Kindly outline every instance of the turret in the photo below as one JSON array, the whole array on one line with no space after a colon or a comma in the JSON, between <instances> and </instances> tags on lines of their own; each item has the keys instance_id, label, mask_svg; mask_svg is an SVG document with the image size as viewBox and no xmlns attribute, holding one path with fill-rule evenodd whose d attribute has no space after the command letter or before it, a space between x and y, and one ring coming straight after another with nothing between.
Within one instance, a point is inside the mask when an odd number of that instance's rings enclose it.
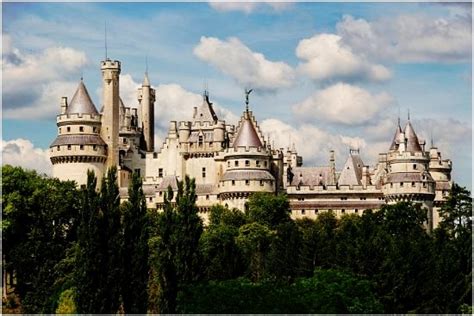
<instances>
[{"instance_id":1,"label":"turret","mask_svg":"<svg viewBox=\"0 0 474 316\"><path fill-rule=\"evenodd\" d=\"M335 154L334 150L330 150L330 158L329 162L330 168L330 176L329 183L333 185L334 184L336 184L336 171L335 158Z\"/></svg>"},{"instance_id":2,"label":"turret","mask_svg":"<svg viewBox=\"0 0 474 316\"><path fill-rule=\"evenodd\" d=\"M107 59L101 62L103 93L103 110L101 136L107 145L107 162L106 164L107 168L118 165L119 160L118 157L119 129L119 123L120 115L119 108L120 104L119 95L119 77L121 70L121 66L119 61L114 61Z\"/></svg>"},{"instance_id":3,"label":"turret","mask_svg":"<svg viewBox=\"0 0 474 316\"><path fill-rule=\"evenodd\" d=\"M68 106L67 97L62 97L61 100L60 106L61 110L60 114L65 114L67 110Z\"/></svg>"},{"instance_id":4,"label":"turret","mask_svg":"<svg viewBox=\"0 0 474 316\"><path fill-rule=\"evenodd\" d=\"M214 138L214 142L221 144L225 141L225 122L223 121L217 121L217 122L214 126L214 132L213 130Z\"/></svg>"},{"instance_id":5,"label":"turret","mask_svg":"<svg viewBox=\"0 0 474 316\"><path fill-rule=\"evenodd\" d=\"M179 124L178 130L179 138L180 142L184 143L188 142L191 131L191 126L190 122L184 121L180 121Z\"/></svg>"},{"instance_id":6,"label":"turret","mask_svg":"<svg viewBox=\"0 0 474 316\"><path fill-rule=\"evenodd\" d=\"M144 80L141 87L138 92L138 98L141 116L140 118L142 127L145 144L145 150L151 152L154 150L154 113L155 91L154 89L150 87L150 83L146 72L145 74Z\"/></svg>"}]
</instances>

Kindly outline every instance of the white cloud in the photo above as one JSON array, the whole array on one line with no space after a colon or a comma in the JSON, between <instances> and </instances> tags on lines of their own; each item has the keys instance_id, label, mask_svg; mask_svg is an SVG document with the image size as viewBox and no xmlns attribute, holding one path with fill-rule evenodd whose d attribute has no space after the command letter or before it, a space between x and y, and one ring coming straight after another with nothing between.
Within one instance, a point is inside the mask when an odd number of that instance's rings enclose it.
<instances>
[{"instance_id":1,"label":"white cloud","mask_svg":"<svg viewBox=\"0 0 474 316\"><path fill-rule=\"evenodd\" d=\"M293 3L287 2L261 1L262 2L243 1L237 2L217 1L213 1L208 3L212 8L218 11L225 12L236 11L240 11L249 14L253 12L260 7L264 5L269 5L273 10L280 11L289 7Z\"/></svg>"},{"instance_id":2,"label":"white cloud","mask_svg":"<svg viewBox=\"0 0 474 316\"><path fill-rule=\"evenodd\" d=\"M351 15L344 16L342 21L337 24L337 32L344 44L349 46L355 51L362 54L367 54L368 57L380 60L404 62L465 62L471 60L472 38L470 20L458 15L446 18L435 18L420 14L407 14L394 17L386 17L370 22L363 19L354 19Z\"/></svg>"},{"instance_id":3,"label":"white cloud","mask_svg":"<svg viewBox=\"0 0 474 316\"><path fill-rule=\"evenodd\" d=\"M392 97L388 94L384 92L374 95L359 87L343 83L338 83L323 90L318 91L299 104L293 105L293 111L295 115L305 121L317 119L330 121L334 123L349 124L361 124L367 122L372 119L383 109L389 106L393 101Z\"/></svg>"},{"instance_id":4,"label":"white cloud","mask_svg":"<svg viewBox=\"0 0 474 316\"><path fill-rule=\"evenodd\" d=\"M72 94L78 82L72 79L79 74L82 67L88 63L85 53L66 47L51 47L37 53L24 53L15 48L11 41L11 37L7 34L3 40L6 48L3 52L3 112L6 118L14 118L31 119L53 117L59 112L59 104L61 96Z\"/></svg>"},{"instance_id":5,"label":"white cloud","mask_svg":"<svg viewBox=\"0 0 474 316\"><path fill-rule=\"evenodd\" d=\"M266 91L274 91L280 88L291 86L295 77L294 70L287 64L283 62L275 62L267 60L263 54L253 52L238 39L233 37L223 41L217 38L202 36L200 42L194 49L194 54L200 59L209 63L236 80L240 85Z\"/></svg>"},{"instance_id":6,"label":"white cloud","mask_svg":"<svg viewBox=\"0 0 474 316\"><path fill-rule=\"evenodd\" d=\"M334 149L339 165L347 158L348 148L365 148L367 145L364 139L357 137L353 137L342 135L336 135L310 124L303 124L297 128L290 125L277 119L265 119L260 124L262 131L266 137L270 136L270 142L274 144L277 148L286 148L290 146L294 143L299 155L303 156L305 166L322 165L327 165L329 160L329 151Z\"/></svg>"},{"instance_id":7,"label":"white cloud","mask_svg":"<svg viewBox=\"0 0 474 316\"><path fill-rule=\"evenodd\" d=\"M384 81L391 78L391 72L385 66L378 64L370 64L363 55L358 55L353 52L350 47L343 44L339 35L331 34L319 34L310 38L301 40L296 49L296 56L305 62L299 65L299 70L313 79L318 80L344 79L355 80Z\"/></svg>"},{"instance_id":8,"label":"white cloud","mask_svg":"<svg viewBox=\"0 0 474 316\"><path fill-rule=\"evenodd\" d=\"M10 140L8 141L2 140L2 152L3 164L9 164L15 166L20 166L24 168L37 170L40 173L44 173L51 176L52 165L49 159L48 150L44 150L36 147L28 140L19 138L20 139Z\"/></svg>"}]
</instances>

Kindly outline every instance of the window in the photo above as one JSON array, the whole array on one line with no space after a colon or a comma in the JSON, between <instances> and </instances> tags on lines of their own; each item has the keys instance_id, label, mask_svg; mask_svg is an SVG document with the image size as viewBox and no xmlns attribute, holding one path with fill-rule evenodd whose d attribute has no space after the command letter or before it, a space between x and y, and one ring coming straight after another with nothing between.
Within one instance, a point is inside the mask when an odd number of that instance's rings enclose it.
<instances>
[{"instance_id":1,"label":"window","mask_svg":"<svg viewBox=\"0 0 474 316\"><path fill-rule=\"evenodd\" d=\"M390 183L390 188L393 188L393 183Z\"/></svg>"},{"instance_id":2,"label":"window","mask_svg":"<svg viewBox=\"0 0 474 316\"><path fill-rule=\"evenodd\" d=\"M160 191L159 194L160 198L162 196L163 192Z\"/></svg>"},{"instance_id":3,"label":"window","mask_svg":"<svg viewBox=\"0 0 474 316\"><path fill-rule=\"evenodd\" d=\"M264 161L264 167L267 167L267 161Z\"/></svg>"},{"instance_id":4,"label":"window","mask_svg":"<svg viewBox=\"0 0 474 316\"><path fill-rule=\"evenodd\" d=\"M302 215L305 215L305 209L302 209L301 212Z\"/></svg>"},{"instance_id":5,"label":"window","mask_svg":"<svg viewBox=\"0 0 474 316\"><path fill-rule=\"evenodd\" d=\"M355 209L355 213L358 213L358 209Z\"/></svg>"},{"instance_id":6,"label":"window","mask_svg":"<svg viewBox=\"0 0 474 316\"><path fill-rule=\"evenodd\" d=\"M238 167L239 165L239 161L236 160L235 163L235 167Z\"/></svg>"},{"instance_id":7,"label":"window","mask_svg":"<svg viewBox=\"0 0 474 316\"><path fill-rule=\"evenodd\" d=\"M413 164L413 169L416 170L417 169L417 165L415 164Z\"/></svg>"},{"instance_id":8,"label":"window","mask_svg":"<svg viewBox=\"0 0 474 316\"><path fill-rule=\"evenodd\" d=\"M360 200L366 200L366 197L361 197Z\"/></svg>"},{"instance_id":9,"label":"window","mask_svg":"<svg viewBox=\"0 0 474 316\"><path fill-rule=\"evenodd\" d=\"M82 126L80 126L79 129L80 132L84 132L84 127Z\"/></svg>"},{"instance_id":10,"label":"window","mask_svg":"<svg viewBox=\"0 0 474 316\"><path fill-rule=\"evenodd\" d=\"M234 187L235 184L235 180L232 180L232 184Z\"/></svg>"},{"instance_id":11,"label":"window","mask_svg":"<svg viewBox=\"0 0 474 316\"><path fill-rule=\"evenodd\" d=\"M316 215L319 211L318 209L315 209L314 213L315 212Z\"/></svg>"},{"instance_id":12,"label":"window","mask_svg":"<svg viewBox=\"0 0 474 316\"><path fill-rule=\"evenodd\" d=\"M93 132L96 133L97 131L97 127L93 127Z\"/></svg>"},{"instance_id":13,"label":"window","mask_svg":"<svg viewBox=\"0 0 474 316\"><path fill-rule=\"evenodd\" d=\"M341 213L345 213L345 209L341 209Z\"/></svg>"},{"instance_id":14,"label":"window","mask_svg":"<svg viewBox=\"0 0 474 316\"><path fill-rule=\"evenodd\" d=\"M227 164L228 166L229 168L231 163L229 160Z\"/></svg>"},{"instance_id":15,"label":"window","mask_svg":"<svg viewBox=\"0 0 474 316\"><path fill-rule=\"evenodd\" d=\"M415 182L412 182L411 186L412 184L412 187L415 187Z\"/></svg>"},{"instance_id":16,"label":"window","mask_svg":"<svg viewBox=\"0 0 474 316\"><path fill-rule=\"evenodd\" d=\"M213 142L209 142L209 147L213 147Z\"/></svg>"},{"instance_id":17,"label":"window","mask_svg":"<svg viewBox=\"0 0 474 316\"><path fill-rule=\"evenodd\" d=\"M140 177L140 169L138 168L133 171Z\"/></svg>"},{"instance_id":18,"label":"window","mask_svg":"<svg viewBox=\"0 0 474 316\"><path fill-rule=\"evenodd\" d=\"M260 180L260 186L264 186L264 181L262 180Z\"/></svg>"},{"instance_id":19,"label":"window","mask_svg":"<svg viewBox=\"0 0 474 316\"><path fill-rule=\"evenodd\" d=\"M149 201L152 202L152 197L151 198L150 196Z\"/></svg>"},{"instance_id":20,"label":"window","mask_svg":"<svg viewBox=\"0 0 474 316\"><path fill-rule=\"evenodd\" d=\"M209 200L209 195L206 195L206 200Z\"/></svg>"},{"instance_id":21,"label":"window","mask_svg":"<svg viewBox=\"0 0 474 316\"><path fill-rule=\"evenodd\" d=\"M248 167L250 166L250 161L249 160L245 160L245 166Z\"/></svg>"},{"instance_id":22,"label":"window","mask_svg":"<svg viewBox=\"0 0 474 316\"><path fill-rule=\"evenodd\" d=\"M400 184L400 187L403 187L404 183L402 181Z\"/></svg>"},{"instance_id":23,"label":"window","mask_svg":"<svg viewBox=\"0 0 474 316\"><path fill-rule=\"evenodd\" d=\"M259 167L260 167L260 162L258 159L256 162L256 166Z\"/></svg>"},{"instance_id":24,"label":"window","mask_svg":"<svg viewBox=\"0 0 474 316\"><path fill-rule=\"evenodd\" d=\"M204 166L202 169L202 178L205 178L206 176L206 169Z\"/></svg>"},{"instance_id":25,"label":"window","mask_svg":"<svg viewBox=\"0 0 474 316\"><path fill-rule=\"evenodd\" d=\"M68 145L67 148L69 150L71 150L71 145Z\"/></svg>"},{"instance_id":26,"label":"window","mask_svg":"<svg viewBox=\"0 0 474 316\"><path fill-rule=\"evenodd\" d=\"M250 180L245 180L245 184L248 185L250 185Z\"/></svg>"},{"instance_id":27,"label":"window","mask_svg":"<svg viewBox=\"0 0 474 316\"><path fill-rule=\"evenodd\" d=\"M61 128L59 128L59 134L61 134Z\"/></svg>"},{"instance_id":28,"label":"window","mask_svg":"<svg viewBox=\"0 0 474 316\"><path fill-rule=\"evenodd\" d=\"M71 128L69 127L67 127L67 132L70 132L71 130Z\"/></svg>"},{"instance_id":29,"label":"window","mask_svg":"<svg viewBox=\"0 0 474 316\"><path fill-rule=\"evenodd\" d=\"M80 150L84 150L84 145L80 145Z\"/></svg>"},{"instance_id":30,"label":"window","mask_svg":"<svg viewBox=\"0 0 474 316\"><path fill-rule=\"evenodd\" d=\"M342 197L339 199L343 200L347 200L347 197Z\"/></svg>"},{"instance_id":31,"label":"window","mask_svg":"<svg viewBox=\"0 0 474 316\"><path fill-rule=\"evenodd\" d=\"M57 151L61 150L60 149L60 146L57 146Z\"/></svg>"},{"instance_id":32,"label":"window","mask_svg":"<svg viewBox=\"0 0 474 316\"><path fill-rule=\"evenodd\" d=\"M158 171L158 177L161 178L163 177L163 168L159 168Z\"/></svg>"},{"instance_id":33,"label":"window","mask_svg":"<svg viewBox=\"0 0 474 316\"><path fill-rule=\"evenodd\" d=\"M201 146L203 145L203 136L199 136L198 139L198 145Z\"/></svg>"},{"instance_id":34,"label":"window","mask_svg":"<svg viewBox=\"0 0 474 316\"><path fill-rule=\"evenodd\" d=\"M93 150L96 151L97 151L97 145L93 145Z\"/></svg>"},{"instance_id":35,"label":"window","mask_svg":"<svg viewBox=\"0 0 474 316\"><path fill-rule=\"evenodd\" d=\"M425 189L426 186L426 182L423 182L423 186Z\"/></svg>"}]
</instances>

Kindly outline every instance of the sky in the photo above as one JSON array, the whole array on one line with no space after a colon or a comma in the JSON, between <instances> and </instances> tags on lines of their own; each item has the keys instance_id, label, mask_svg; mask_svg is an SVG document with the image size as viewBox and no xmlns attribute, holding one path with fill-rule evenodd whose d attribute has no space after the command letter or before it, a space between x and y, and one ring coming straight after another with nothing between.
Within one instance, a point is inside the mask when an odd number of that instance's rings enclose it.
<instances>
[{"instance_id":1,"label":"sky","mask_svg":"<svg viewBox=\"0 0 474 316\"><path fill-rule=\"evenodd\" d=\"M406 124L408 113L418 135L430 146L432 140L444 157L453 161L453 180L472 189L472 9L470 3L252 3L203 3L2 3L2 146L3 162L36 169L49 175L52 170L46 151L58 133L55 122L61 96L71 98L82 76L97 109L101 105L100 63L105 57L105 24L107 24L107 57L121 61L120 94L126 106L137 107L136 88L140 86L146 69L157 94L155 109L155 138L158 149L166 134L170 120L190 120L194 106L201 104L203 90L206 86L219 117L235 125L244 109L244 88L252 88L250 106L264 134L277 147L295 146L307 167L328 164L330 148L335 150L337 167L341 168L351 148L359 148L365 164L374 166L379 153L388 151L400 115L402 127Z\"/></svg>"}]
</instances>

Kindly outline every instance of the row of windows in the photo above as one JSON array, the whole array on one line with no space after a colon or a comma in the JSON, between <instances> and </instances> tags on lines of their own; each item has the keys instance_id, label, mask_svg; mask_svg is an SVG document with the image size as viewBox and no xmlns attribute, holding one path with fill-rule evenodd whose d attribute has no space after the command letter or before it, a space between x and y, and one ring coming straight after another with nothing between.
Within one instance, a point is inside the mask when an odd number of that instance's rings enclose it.
<instances>
[{"instance_id":1,"label":"row of windows","mask_svg":"<svg viewBox=\"0 0 474 316\"><path fill-rule=\"evenodd\" d=\"M307 214L307 210L303 209L301 211L301 215L305 215ZM321 211L317 209L315 209L314 212L314 214L317 214ZM341 209L340 212L342 213L346 213L346 210L345 209ZM359 211L358 209L354 209L354 213L358 213ZM334 210L330 209L326 211L328 211L329 212ZM312 210L308 210L308 215L311 211ZM320 210L323 211L325 210Z\"/></svg>"},{"instance_id":2,"label":"row of windows","mask_svg":"<svg viewBox=\"0 0 474 316\"><path fill-rule=\"evenodd\" d=\"M67 145L67 150L72 150L72 145ZM79 149L82 150L84 150L84 145L79 145ZM97 151L97 145L93 145L92 148L93 146L93 150ZM58 144L57 149L57 151L60 151L60 147Z\"/></svg>"},{"instance_id":3,"label":"row of windows","mask_svg":"<svg viewBox=\"0 0 474 316\"><path fill-rule=\"evenodd\" d=\"M250 167L251 165L250 160L245 160L244 165L245 163L245 167ZM256 160L255 165L257 167L261 167L261 162L258 160ZM234 166L237 167L239 167L239 160L235 160L234 162ZM263 164L264 167L267 167L267 161L264 161ZM231 167L231 161L228 161L227 166L230 167Z\"/></svg>"},{"instance_id":4,"label":"row of windows","mask_svg":"<svg viewBox=\"0 0 474 316\"><path fill-rule=\"evenodd\" d=\"M84 132L84 126L79 126L79 132ZM98 128L97 127L93 127L93 133L97 133L98 132ZM67 127L66 128L66 132L71 132L71 127L69 126ZM61 134L62 130L61 126L59 129L59 134Z\"/></svg>"},{"instance_id":5,"label":"row of windows","mask_svg":"<svg viewBox=\"0 0 474 316\"><path fill-rule=\"evenodd\" d=\"M265 180L259 180L260 186L264 186ZM245 180L245 184L248 185L250 185L251 180ZM231 182L232 186L235 186L236 182L237 181L233 180ZM267 181L272 185L273 185L273 180L269 180L271 181Z\"/></svg>"},{"instance_id":6,"label":"row of windows","mask_svg":"<svg viewBox=\"0 0 474 316\"><path fill-rule=\"evenodd\" d=\"M416 185L416 183L415 182L411 182L411 187L415 187ZM400 187L404 187L404 182L400 182ZM426 182L424 182L423 181L422 185L425 189L426 185ZM390 187L393 188L393 183L390 183Z\"/></svg>"}]
</instances>

